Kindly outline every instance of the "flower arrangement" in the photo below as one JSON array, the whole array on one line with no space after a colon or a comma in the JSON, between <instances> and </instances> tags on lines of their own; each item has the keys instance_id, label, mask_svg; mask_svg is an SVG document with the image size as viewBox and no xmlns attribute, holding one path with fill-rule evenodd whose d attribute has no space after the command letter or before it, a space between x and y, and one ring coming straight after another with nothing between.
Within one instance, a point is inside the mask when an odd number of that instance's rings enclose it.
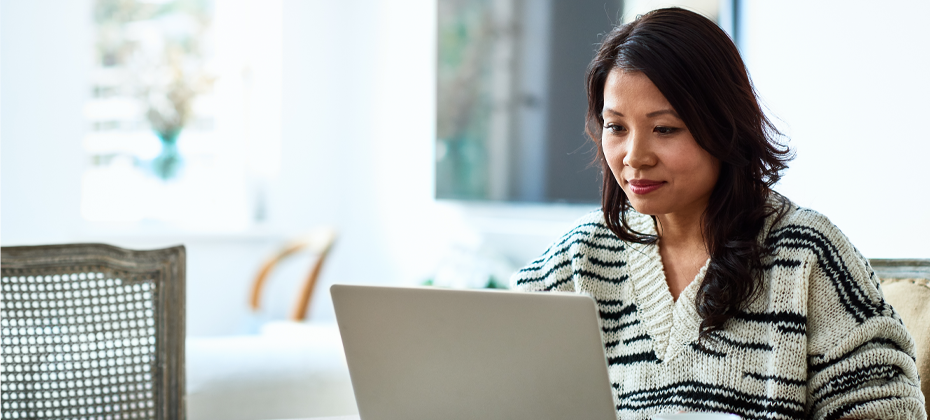
<instances>
[{"instance_id":1,"label":"flower arrangement","mask_svg":"<svg viewBox=\"0 0 930 420\"><path fill-rule=\"evenodd\" d=\"M192 104L197 96L209 92L215 79L206 70L207 31L210 23L210 2L203 0L179 0L159 2L132 0L96 0L95 17L98 29L97 47L100 62L106 67L118 69L127 75L118 91L121 95L134 97L140 105L142 117L161 142L162 152L146 165L156 177L167 180L177 176L184 162L176 144L179 135L194 119Z\"/></svg>"}]
</instances>

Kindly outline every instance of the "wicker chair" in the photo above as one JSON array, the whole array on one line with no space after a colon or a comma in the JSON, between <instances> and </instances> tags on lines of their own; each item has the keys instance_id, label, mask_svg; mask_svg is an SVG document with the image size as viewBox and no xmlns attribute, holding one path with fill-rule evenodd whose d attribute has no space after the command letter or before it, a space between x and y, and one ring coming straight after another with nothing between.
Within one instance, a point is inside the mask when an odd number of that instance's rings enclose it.
<instances>
[{"instance_id":1,"label":"wicker chair","mask_svg":"<svg viewBox=\"0 0 930 420\"><path fill-rule=\"evenodd\" d=\"M185 328L185 248L181 246L161 250L135 251L99 244L2 247L2 303L0 307L2 330L2 367L0 382L2 393L2 418L107 419L186 419L184 350Z\"/></svg>"},{"instance_id":2,"label":"wicker chair","mask_svg":"<svg viewBox=\"0 0 930 420\"><path fill-rule=\"evenodd\" d=\"M924 395L927 409L930 417L930 260L911 260L871 259L870 263L880 280L881 288L886 299L899 314L908 330L915 339L916 347L915 352L918 371L921 379L921 389Z\"/></svg>"}]
</instances>

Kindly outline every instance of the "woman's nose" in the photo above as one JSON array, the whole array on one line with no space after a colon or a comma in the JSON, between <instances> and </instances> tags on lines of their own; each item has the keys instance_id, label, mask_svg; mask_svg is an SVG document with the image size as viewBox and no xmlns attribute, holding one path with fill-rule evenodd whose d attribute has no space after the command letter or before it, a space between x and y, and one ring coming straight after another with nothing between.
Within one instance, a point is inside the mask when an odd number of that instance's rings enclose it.
<instances>
[{"instance_id":1,"label":"woman's nose","mask_svg":"<svg viewBox=\"0 0 930 420\"><path fill-rule=\"evenodd\" d=\"M655 165L655 155L651 149L651 145L647 136L643 135L639 132L632 132L628 138L627 143L627 149L623 161L624 166L636 168Z\"/></svg>"}]
</instances>

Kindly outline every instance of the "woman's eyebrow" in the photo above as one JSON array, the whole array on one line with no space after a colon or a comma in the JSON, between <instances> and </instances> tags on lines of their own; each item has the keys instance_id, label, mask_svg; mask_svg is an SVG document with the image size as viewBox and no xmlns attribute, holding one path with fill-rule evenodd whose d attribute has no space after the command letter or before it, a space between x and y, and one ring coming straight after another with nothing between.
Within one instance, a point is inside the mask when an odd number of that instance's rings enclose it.
<instances>
[{"instance_id":1,"label":"woman's eyebrow","mask_svg":"<svg viewBox=\"0 0 930 420\"><path fill-rule=\"evenodd\" d=\"M666 109L662 110L656 111L649 113L645 115L650 118L665 114L668 114L676 118L681 119L678 115L674 110L670 109Z\"/></svg>"},{"instance_id":2,"label":"woman's eyebrow","mask_svg":"<svg viewBox=\"0 0 930 420\"><path fill-rule=\"evenodd\" d=\"M646 113L646 117L651 118L661 115L667 114L672 116L678 119L681 119L676 112L672 109L664 109L662 110L654 111L647 114ZM623 117L623 114L615 110L605 107L602 112L602 115L607 114L611 114L616 116Z\"/></svg>"}]
</instances>

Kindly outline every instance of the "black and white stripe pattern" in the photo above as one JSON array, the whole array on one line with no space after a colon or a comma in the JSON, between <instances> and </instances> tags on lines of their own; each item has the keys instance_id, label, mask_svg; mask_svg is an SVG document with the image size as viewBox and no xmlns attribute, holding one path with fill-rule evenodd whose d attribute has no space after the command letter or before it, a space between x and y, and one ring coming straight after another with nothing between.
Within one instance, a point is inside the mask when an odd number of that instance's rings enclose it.
<instances>
[{"instance_id":1,"label":"black and white stripe pattern","mask_svg":"<svg viewBox=\"0 0 930 420\"><path fill-rule=\"evenodd\" d=\"M882 418L927 419L914 362L913 342L891 307L884 301L877 286L878 280L866 261L838 229L819 213L796 207L763 234L763 245L773 252L763 260L764 286L760 297L739 312L707 341L696 341L700 319L694 307L694 296L704 270L675 302L668 291L656 245L626 244L606 228L600 211L589 214L538 258L512 277L513 288L528 291L571 291L592 296L598 304L607 362L616 397L618 419L647 419L656 413L684 411L718 411L734 413L748 419L844 418ZM652 218L634 213L628 219L635 231L655 233Z\"/></svg>"}]
</instances>

